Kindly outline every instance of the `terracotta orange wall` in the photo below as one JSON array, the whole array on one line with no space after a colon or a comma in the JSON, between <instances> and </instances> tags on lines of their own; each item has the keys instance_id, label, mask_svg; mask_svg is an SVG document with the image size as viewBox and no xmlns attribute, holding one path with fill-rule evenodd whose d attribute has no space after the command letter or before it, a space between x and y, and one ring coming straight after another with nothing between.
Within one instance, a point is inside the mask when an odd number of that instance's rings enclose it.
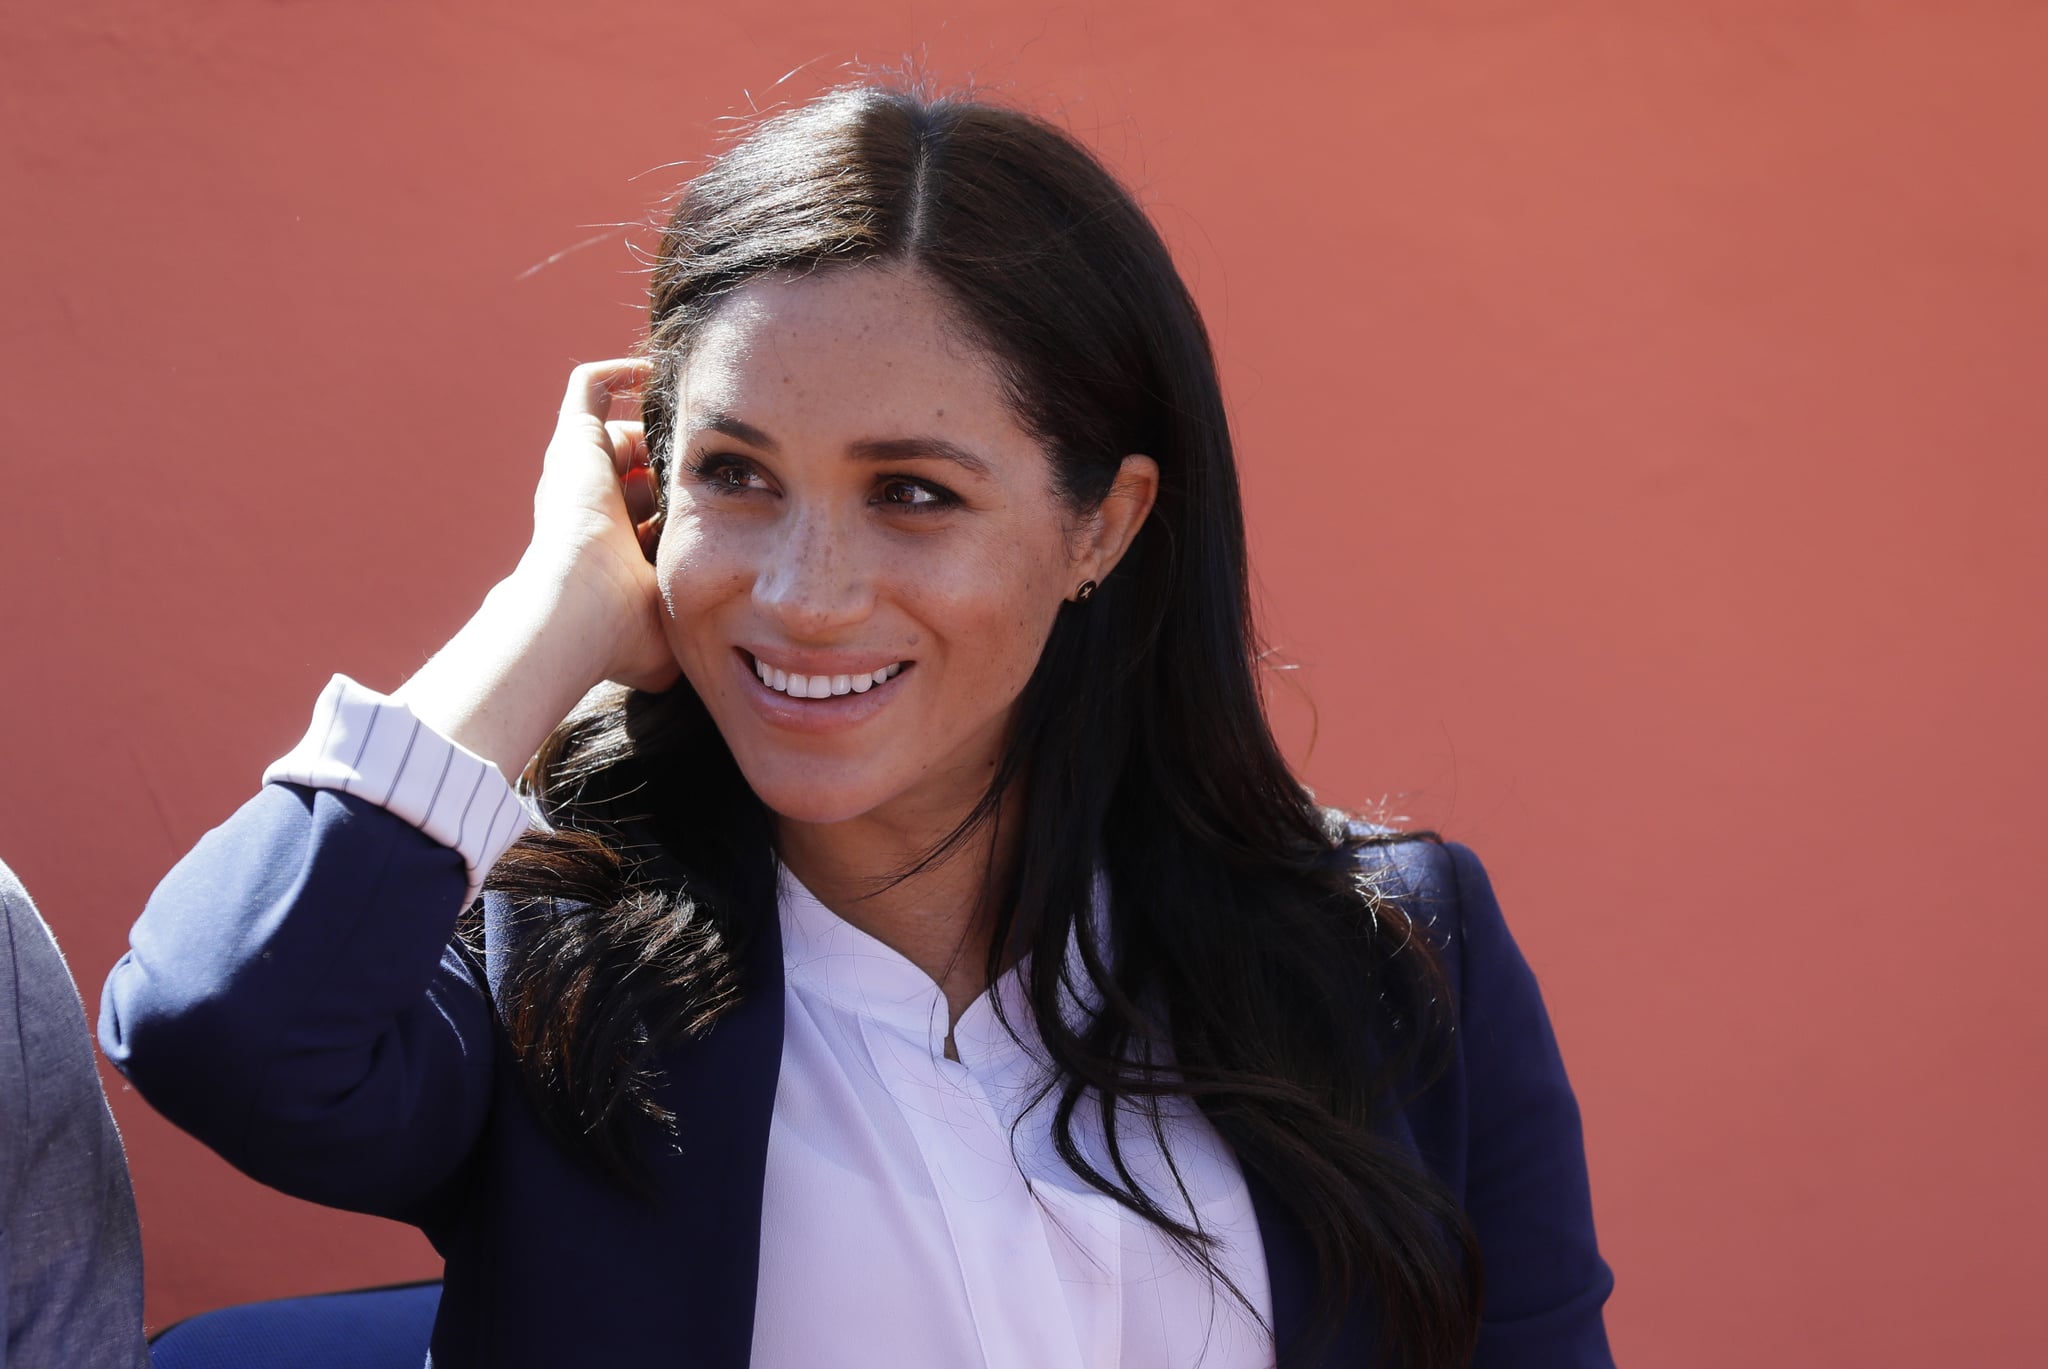
<instances>
[{"instance_id":1,"label":"terracotta orange wall","mask_svg":"<svg viewBox=\"0 0 2048 1369\"><path fill-rule=\"evenodd\" d=\"M1610 1325L1628 1364L2038 1365L2048 1354L2039 1308L2044 1102L2044 534L2048 430L2048 10L2030 3L1354 3L1346 5L793 3L114 5L99 1L12 9L0 55L0 390L7 404L0 556L0 849L45 905L91 999L154 879L251 789L335 669L389 687L443 639L520 549L540 445L567 366L624 350L639 326L637 269L615 225L643 222L732 118L905 53L1061 119L1119 166L1157 216L1209 313L1234 405L1271 637L1299 669L1276 678L1276 712L1319 792L1355 803L1379 798L1480 848L1546 987L1584 1104L1600 1225L1619 1280ZM241 1299L427 1274L435 1263L415 1234L267 1194L117 1092L145 1222L153 1322Z\"/></svg>"}]
</instances>

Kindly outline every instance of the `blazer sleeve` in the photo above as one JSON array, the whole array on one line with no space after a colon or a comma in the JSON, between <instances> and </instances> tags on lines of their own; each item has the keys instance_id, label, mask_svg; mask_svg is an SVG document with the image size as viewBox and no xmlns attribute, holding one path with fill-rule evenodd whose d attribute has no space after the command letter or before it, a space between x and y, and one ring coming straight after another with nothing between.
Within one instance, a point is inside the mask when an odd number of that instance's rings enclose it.
<instances>
[{"instance_id":1,"label":"blazer sleeve","mask_svg":"<svg viewBox=\"0 0 2048 1369\"><path fill-rule=\"evenodd\" d=\"M99 1031L105 1054L158 1110L254 1178L307 1200L417 1222L475 1145L488 1108L494 1026L485 983L470 956L450 941L470 883L464 857L371 801L333 790L273 782L195 846L154 891L104 989Z\"/></svg>"},{"instance_id":2,"label":"blazer sleeve","mask_svg":"<svg viewBox=\"0 0 2048 1369\"><path fill-rule=\"evenodd\" d=\"M1464 1205L1480 1241L1486 1268L1485 1312L1474 1369L1610 1369L1613 1363L1601 1313L1614 1281L1597 1247L1579 1111L1535 977L1506 926L1486 873L1471 851L1454 843L1440 849L1445 892L1458 912L1457 999L1468 1118Z\"/></svg>"}]
</instances>

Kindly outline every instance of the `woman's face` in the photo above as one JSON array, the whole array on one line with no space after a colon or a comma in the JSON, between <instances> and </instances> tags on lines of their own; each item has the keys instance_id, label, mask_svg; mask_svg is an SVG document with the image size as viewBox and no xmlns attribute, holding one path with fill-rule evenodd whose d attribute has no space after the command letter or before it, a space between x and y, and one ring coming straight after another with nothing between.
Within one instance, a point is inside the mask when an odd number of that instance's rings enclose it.
<instances>
[{"instance_id":1,"label":"woman's face","mask_svg":"<svg viewBox=\"0 0 2048 1369\"><path fill-rule=\"evenodd\" d=\"M756 793L784 819L821 824L872 815L919 826L952 820L987 787L1014 704L1034 669L1062 601L1103 572L1101 518L1076 518L1055 494L1049 457L1013 417L991 364L968 342L937 292L915 270L872 264L755 283L733 294L701 332L679 377L666 519L656 561L672 649Z\"/></svg>"}]
</instances>

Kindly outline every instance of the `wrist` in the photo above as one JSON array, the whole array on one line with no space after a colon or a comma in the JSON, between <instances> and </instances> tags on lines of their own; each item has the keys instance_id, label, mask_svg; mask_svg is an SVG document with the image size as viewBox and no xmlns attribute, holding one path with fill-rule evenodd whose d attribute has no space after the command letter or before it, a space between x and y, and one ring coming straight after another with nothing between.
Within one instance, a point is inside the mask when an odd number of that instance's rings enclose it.
<instances>
[{"instance_id":1,"label":"wrist","mask_svg":"<svg viewBox=\"0 0 2048 1369\"><path fill-rule=\"evenodd\" d=\"M609 677L622 650L622 636L606 590L571 570L524 558L514 571L491 588L478 616L494 623L494 634L502 637L521 659L522 666L539 666L577 698Z\"/></svg>"},{"instance_id":2,"label":"wrist","mask_svg":"<svg viewBox=\"0 0 2048 1369\"><path fill-rule=\"evenodd\" d=\"M547 735L591 688L605 679L610 659L604 616L568 578L540 573L528 566L494 585L470 621L393 695L436 731L495 763L508 779L516 779Z\"/></svg>"}]
</instances>

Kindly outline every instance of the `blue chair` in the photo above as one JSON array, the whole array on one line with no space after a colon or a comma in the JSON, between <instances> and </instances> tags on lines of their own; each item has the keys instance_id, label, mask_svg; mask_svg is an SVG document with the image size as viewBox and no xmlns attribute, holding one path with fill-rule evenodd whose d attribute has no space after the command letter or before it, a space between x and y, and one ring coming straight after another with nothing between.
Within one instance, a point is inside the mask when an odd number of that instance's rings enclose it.
<instances>
[{"instance_id":1,"label":"blue chair","mask_svg":"<svg viewBox=\"0 0 2048 1369\"><path fill-rule=\"evenodd\" d=\"M237 1305L200 1314L169 1326L150 1338L150 1369L423 1369L442 1286L439 1281L422 1282Z\"/></svg>"}]
</instances>

